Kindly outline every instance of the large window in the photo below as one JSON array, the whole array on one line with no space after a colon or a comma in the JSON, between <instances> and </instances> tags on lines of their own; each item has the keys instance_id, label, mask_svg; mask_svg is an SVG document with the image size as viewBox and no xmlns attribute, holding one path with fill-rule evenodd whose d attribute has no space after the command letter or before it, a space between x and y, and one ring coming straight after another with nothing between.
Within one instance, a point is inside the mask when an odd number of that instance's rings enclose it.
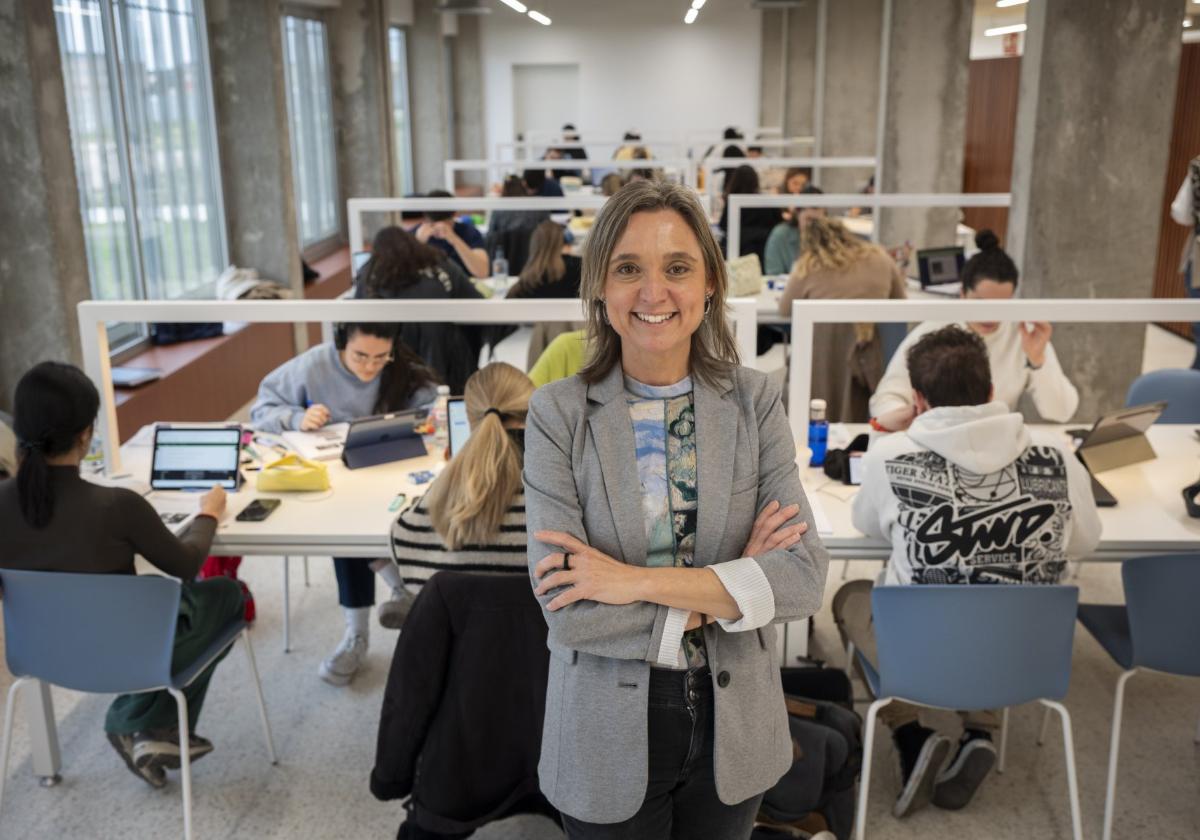
<instances>
[{"instance_id":1,"label":"large window","mask_svg":"<svg viewBox=\"0 0 1200 840\"><path fill-rule=\"evenodd\" d=\"M295 198L301 245L307 247L337 236L339 231L335 146L326 26L321 20L289 14L284 17L284 52Z\"/></svg>"},{"instance_id":2,"label":"large window","mask_svg":"<svg viewBox=\"0 0 1200 840\"><path fill-rule=\"evenodd\" d=\"M208 65L202 0L56 0L55 9L92 292L97 299L201 297L209 294L228 260ZM141 326L114 325L109 336L114 346L139 338Z\"/></svg>"},{"instance_id":3,"label":"large window","mask_svg":"<svg viewBox=\"0 0 1200 840\"><path fill-rule=\"evenodd\" d=\"M392 113L392 126L394 165L396 176L395 193L401 196L413 190L411 137L406 33L401 27L391 26L389 30L388 55Z\"/></svg>"}]
</instances>

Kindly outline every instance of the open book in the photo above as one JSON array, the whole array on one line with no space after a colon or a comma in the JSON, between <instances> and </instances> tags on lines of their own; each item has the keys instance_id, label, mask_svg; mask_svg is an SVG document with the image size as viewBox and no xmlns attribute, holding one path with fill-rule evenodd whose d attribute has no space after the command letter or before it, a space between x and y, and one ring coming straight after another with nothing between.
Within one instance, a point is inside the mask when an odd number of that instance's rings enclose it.
<instances>
[{"instance_id":1,"label":"open book","mask_svg":"<svg viewBox=\"0 0 1200 840\"><path fill-rule=\"evenodd\" d=\"M311 432L297 431L284 431L281 436L286 445L297 454L306 459L320 461L335 460L341 457L350 423L336 423Z\"/></svg>"}]
</instances>

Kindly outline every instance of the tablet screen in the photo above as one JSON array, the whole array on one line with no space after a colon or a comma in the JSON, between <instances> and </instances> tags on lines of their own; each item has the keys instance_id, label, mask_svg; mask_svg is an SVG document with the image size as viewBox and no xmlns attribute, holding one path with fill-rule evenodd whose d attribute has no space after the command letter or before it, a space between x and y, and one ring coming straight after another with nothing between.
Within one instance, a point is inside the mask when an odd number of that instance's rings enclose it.
<instances>
[{"instance_id":1,"label":"tablet screen","mask_svg":"<svg viewBox=\"0 0 1200 840\"><path fill-rule=\"evenodd\" d=\"M163 427L156 430L151 470L151 488L165 490L207 490L216 484L230 491L236 491L238 486L241 428L237 426L225 427Z\"/></svg>"}]
</instances>

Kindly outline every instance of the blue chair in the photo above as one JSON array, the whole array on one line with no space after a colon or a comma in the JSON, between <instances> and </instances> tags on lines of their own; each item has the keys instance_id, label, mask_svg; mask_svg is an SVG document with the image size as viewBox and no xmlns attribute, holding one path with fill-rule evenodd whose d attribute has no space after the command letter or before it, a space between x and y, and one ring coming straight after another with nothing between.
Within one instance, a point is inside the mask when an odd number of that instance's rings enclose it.
<instances>
[{"instance_id":1,"label":"blue chair","mask_svg":"<svg viewBox=\"0 0 1200 840\"><path fill-rule=\"evenodd\" d=\"M77 691L97 693L138 693L167 689L177 701L185 838L191 839L191 778L187 705L182 690L240 637L244 639L272 765L277 761L247 626L241 617L231 622L202 655L179 671L172 672L172 654L182 586L177 579L154 575L134 576L5 570L1 573L6 651L9 668L17 678L9 690L5 710L2 752L0 756L0 804L7 774L16 696L20 687L34 679Z\"/></svg>"},{"instance_id":2,"label":"blue chair","mask_svg":"<svg viewBox=\"0 0 1200 840\"><path fill-rule=\"evenodd\" d=\"M1200 676L1200 612L1196 608L1196 596L1200 591L1200 553L1195 554L1149 556L1127 559L1121 567L1126 599L1126 605L1101 605L1081 604L1078 609L1079 620L1124 671L1117 681L1114 705L1102 840L1110 840L1115 806L1115 792L1125 684L1141 668L1187 676ZM1199 728L1195 737L1200 744Z\"/></svg>"},{"instance_id":3,"label":"blue chair","mask_svg":"<svg viewBox=\"0 0 1200 840\"><path fill-rule=\"evenodd\" d=\"M1059 700L1068 692L1078 588L1073 586L1013 586L915 585L876 587L872 592L872 608L879 662L873 663L857 653L874 700L866 716L862 775L856 819L856 840L864 840L872 753L878 710L895 700L953 710L988 710L1037 701L1058 712L1062 721L1073 832L1075 840L1083 838L1070 716Z\"/></svg>"},{"instance_id":4,"label":"blue chair","mask_svg":"<svg viewBox=\"0 0 1200 840\"><path fill-rule=\"evenodd\" d=\"M1192 369L1164 369L1148 372L1138 377L1130 387L1126 399L1126 406L1140 405L1162 400L1169 404L1157 422L1166 423L1200 423L1200 371Z\"/></svg>"}]
</instances>

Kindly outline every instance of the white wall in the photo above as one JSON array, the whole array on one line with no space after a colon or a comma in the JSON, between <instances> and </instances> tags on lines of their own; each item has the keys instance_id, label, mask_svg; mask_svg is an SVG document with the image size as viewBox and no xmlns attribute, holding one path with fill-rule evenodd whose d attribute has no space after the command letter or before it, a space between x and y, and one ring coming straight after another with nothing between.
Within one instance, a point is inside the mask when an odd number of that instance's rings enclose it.
<instances>
[{"instance_id":1,"label":"white wall","mask_svg":"<svg viewBox=\"0 0 1200 840\"><path fill-rule=\"evenodd\" d=\"M559 0L544 10L554 19L551 27L544 27L497 2L484 20L481 31L487 149L492 157L497 143L513 140L512 64L578 63L580 96L577 125L585 140L601 131L619 137L627 128L637 128L647 140L659 136L683 138L686 132L710 130L716 134L728 124L752 127L758 124L761 48L761 14L742 0L710 0L693 25L682 23L687 3L640 0Z\"/></svg>"}]
</instances>

